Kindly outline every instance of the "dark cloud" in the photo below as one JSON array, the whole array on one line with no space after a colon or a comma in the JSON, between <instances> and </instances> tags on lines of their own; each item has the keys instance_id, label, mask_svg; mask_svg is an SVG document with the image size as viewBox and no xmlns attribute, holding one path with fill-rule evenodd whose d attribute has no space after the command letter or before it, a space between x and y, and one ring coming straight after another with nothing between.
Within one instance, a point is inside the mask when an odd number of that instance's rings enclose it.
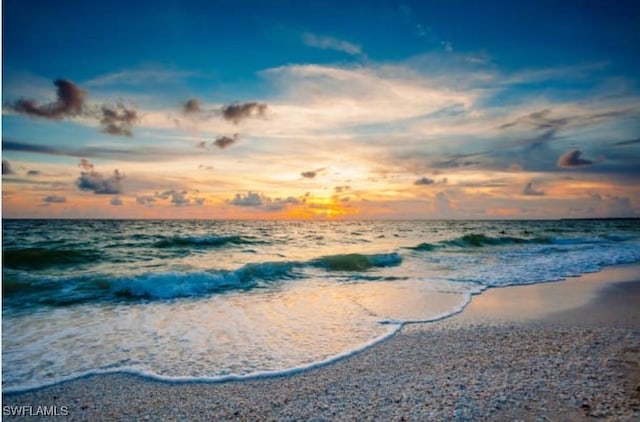
<instances>
[{"instance_id":1,"label":"dark cloud","mask_svg":"<svg viewBox=\"0 0 640 422\"><path fill-rule=\"evenodd\" d=\"M176 206L187 206L191 204L191 200L190 199L186 197L187 192L185 191L181 191L183 192L173 192L171 195L171 201L170 199L171 204L175 205Z\"/></svg>"},{"instance_id":2,"label":"dark cloud","mask_svg":"<svg viewBox=\"0 0 640 422\"><path fill-rule=\"evenodd\" d=\"M150 147L134 146L123 148L95 147L88 147L77 149L73 149L66 147L51 147L42 145L3 139L2 144L3 151L16 151L59 156L75 157L78 158L85 157L114 159L126 161L151 161L155 162L175 159L175 152L168 149L163 149Z\"/></svg>"},{"instance_id":3,"label":"dark cloud","mask_svg":"<svg viewBox=\"0 0 640 422\"><path fill-rule=\"evenodd\" d=\"M92 191L96 194L108 194L112 195L122 193L121 181L125 178L116 168L111 176L107 177L103 176L103 174L94 170L94 165L89 162L85 159L82 159L79 165L84 171L82 171L80 177L77 179L76 184L80 190Z\"/></svg>"},{"instance_id":4,"label":"dark cloud","mask_svg":"<svg viewBox=\"0 0 640 422\"><path fill-rule=\"evenodd\" d=\"M10 162L7 160L2 160L2 175L8 175L15 174L15 173L11 167Z\"/></svg>"},{"instance_id":5,"label":"dark cloud","mask_svg":"<svg viewBox=\"0 0 640 422\"><path fill-rule=\"evenodd\" d=\"M544 109L539 111L531 113L527 115L519 117L512 121L499 126L500 129L505 129L513 127L521 127L532 128L535 130L556 130L567 125L571 120L572 118L566 116L564 117L557 117L555 118L551 116L552 111L548 109Z\"/></svg>"},{"instance_id":6,"label":"dark cloud","mask_svg":"<svg viewBox=\"0 0 640 422\"><path fill-rule=\"evenodd\" d=\"M536 189L532 182L528 182L525 186L523 190L523 195L532 196L545 196L545 191Z\"/></svg>"},{"instance_id":7,"label":"dark cloud","mask_svg":"<svg viewBox=\"0 0 640 422\"><path fill-rule=\"evenodd\" d=\"M435 183L436 182L432 179L426 177L422 177L414 182L414 185L431 185Z\"/></svg>"},{"instance_id":8,"label":"dark cloud","mask_svg":"<svg viewBox=\"0 0 640 422\"><path fill-rule=\"evenodd\" d=\"M207 145L206 141L200 141L196 146L197 148L206 149L207 149Z\"/></svg>"},{"instance_id":9,"label":"dark cloud","mask_svg":"<svg viewBox=\"0 0 640 422\"><path fill-rule=\"evenodd\" d=\"M251 102L246 103L239 103L223 106L221 112L223 118L236 124L245 119L256 117L264 118L267 110L267 105L263 103Z\"/></svg>"},{"instance_id":10,"label":"dark cloud","mask_svg":"<svg viewBox=\"0 0 640 422\"><path fill-rule=\"evenodd\" d=\"M253 207L262 209L266 211L278 211L283 209L290 205L297 205L305 202L306 201L291 196L284 198L271 198L260 193L250 191L245 194L236 194L234 198L226 201L228 204L237 206L248 207Z\"/></svg>"},{"instance_id":11,"label":"dark cloud","mask_svg":"<svg viewBox=\"0 0 640 422\"><path fill-rule=\"evenodd\" d=\"M8 151L15 151L24 152L39 153L53 155L74 156L78 156L71 152L53 148L46 146L34 144L18 142L13 141L4 139L3 138L2 145L3 150Z\"/></svg>"},{"instance_id":12,"label":"dark cloud","mask_svg":"<svg viewBox=\"0 0 640 422\"><path fill-rule=\"evenodd\" d=\"M246 195L236 194L234 198L227 201L229 204L239 206L246 206L257 207L263 205L263 196L258 193L249 191Z\"/></svg>"},{"instance_id":13,"label":"dark cloud","mask_svg":"<svg viewBox=\"0 0 640 422\"><path fill-rule=\"evenodd\" d=\"M59 79L53 82L57 89L57 101L47 104L39 105L35 100L29 99L20 99L8 104L8 107L16 112L36 117L60 120L66 117L72 117L82 115L84 111L86 92L69 80Z\"/></svg>"},{"instance_id":14,"label":"dark cloud","mask_svg":"<svg viewBox=\"0 0 640 422\"><path fill-rule=\"evenodd\" d=\"M583 153L579 150L571 150L559 157L557 162L557 166L561 168L571 168L576 167L587 166L593 164L592 160L585 159L580 157Z\"/></svg>"},{"instance_id":15,"label":"dark cloud","mask_svg":"<svg viewBox=\"0 0 640 422\"><path fill-rule=\"evenodd\" d=\"M480 164L482 162L471 158L480 157L486 153L470 153L468 154L462 154L450 155L451 158L431 163L431 168L439 169L443 169L464 167L468 167Z\"/></svg>"},{"instance_id":16,"label":"dark cloud","mask_svg":"<svg viewBox=\"0 0 640 422\"><path fill-rule=\"evenodd\" d=\"M58 120L71 117L82 116L96 119L100 123L102 132L112 135L123 136L133 136L132 128L138 120L137 110L120 102L114 105L91 106L86 103L87 92L69 80L59 79L54 82L57 89L57 101L47 104L39 105L35 100L27 99L20 99L6 104L7 108L16 112L30 116Z\"/></svg>"},{"instance_id":17,"label":"dark cloud","mask_svg":"<svg viewBox=\"0 0 640 422\"><path fill-rule=\"evenodd\" d=\"M609 121L613 119L626 116L630 114L632 110L617 110L604 112L592 113L585 112L581 114L567 115L561 115L549 109L545 109L516 118L510 122L500 125L498 129L506 129L514 127L529 129L548 132L553 136L559 130L569 127L575 127L599 124Z\"/></svg>"},{"instance_id":18,"label":"dark cloud","mask_svg":"<svg viewBox=\"0 0 640 422\"><path fill-rule=\"evenodd\" d=\"M301 176L304 178L312 179L316 177L319 173L325 170L325 168L321 168L317 169L309 171L305 171L301 173Z\"/></svg>"},{"instance_id":19,"label":"dark cloud","mask_svg":"<svg viewBox=\"0 0 640 422\"><path fill-rule=\"evenodd\" d=\"M640 138L635 139L629 140L617 142L613 145L619 146L636 144L640 143Z\"/></svg>"},{"instance_id":20,"label":"dark cloud","mask_svg":"<svg viewBox=\"0 0 640 422\"><path fill-rule=\"evenodd\" d=\"M341 192L346 191L350 190L350 186L346 185L342 186L336 186L334 189L336 193L343 193Z\"/></svg>"},{"instance_id":21,"label":"dark cloud","mask_svg":"<svg viewBox=\"0 0 640 422\"><path fill-rule=\"evenodd\" d=\"M41 174L41 172L37 170L29 170L27 173L28 176L36 176Z\"/></svg>"},{"instance_id":22,"label":"dark cloud","mask_svg":"<svg viewBox=\"0 0 640 422\"><path fill-rule=\"evenodd\" d=\"M239 140L239 136L237 133L233 135L233 137L224 136L218 137L214 142L213 140L212 145L214 145L221 149L224 149L231 145L235 143Z\"/></svg>"},{"instance_id":23,"label":"dark cloud","mask_svg":"<svg viewBox=\"0 0 640 422\"><path fill-rule=\"evenodd\" d=\"M267 198L266 204L262 207L268 211L277 211L281 210L285 208L289 205L298 205L302 203L302 201L294 197L290 196L285 198L278 198L270 199L272 198Z\"/></svg>"},{"instance_id":24,"label":"dark cloud","mask_svg":"<svg viewBox=\"0 0 640 422\"><path fill-rule=\"evenodd\" d=\"M108 134L118 136L133 136L132 128L139 119L137 112L135 109L129 107L122 103L118 103L114 105L103 105L101 109L101 114L99 118L101 126L101 131Z\"/></svg>"},{"instance_id":25,"label":"dark cloud","mask_svg":"<svg viewBox=\"0 0 640 422\"><path fill-rule=\"evenodd\" d=\"M51 204L66 203L66 197L62 196L52 195L50 195L43 198L43 202L47 204Z\"/></svg>"},{"instance_id":26,"label":"dark cloud","mask_svg":"<svg viewBox=\"0 0 640 422\"><path fill-rule=\"evenodd\" d=\"M197 99L193 98L186 101L183 106L183 113L187 115L198 113L202 111L201 102Z\"/></svg>"},{"instance_id":27,"label":"dark cloud","mask_svg":"<svg viewBox=\"0 0 640 422\"><path fill-rule=\"evenodd\" d=\"M148 195L142 195L140 196L136 196L136 203L140 204L141 205L151 206L156 200L154 196Z\"/></svg>"},{"instance_id":28,"label":"dark cloud","mask_svg":"<svg viewBox=\"0 0 640 422\"><path fill-rule=\"evenodd\" d=\"M123 202L120 197L116 196L115 196L111 198L110 203L111 205L115 206L119 206L123 205Z\"/></svg>"},{"instance_id":29,"label":"dark cloud","mask_svg":"<svg viewBox=\"0 0 640 422\"><path fill-rule=\"evenodd\" d=\"M138 204L150 206L154 202L159 199L163 200L167 200L173 205L179 207L190 206L194 205L199 206L204 204L205 200L204 198L193 197L189 197L189 192L186 190L179 190L172 189L161 192L156 192L154 196L138 196L136 200Z\"/></svg>"}]
</instances>

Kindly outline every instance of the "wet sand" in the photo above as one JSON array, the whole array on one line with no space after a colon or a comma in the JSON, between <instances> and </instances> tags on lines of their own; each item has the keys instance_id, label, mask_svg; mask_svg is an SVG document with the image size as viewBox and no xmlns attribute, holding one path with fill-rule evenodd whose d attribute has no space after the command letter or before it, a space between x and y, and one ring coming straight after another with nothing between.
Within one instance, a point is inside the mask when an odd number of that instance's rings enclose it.
<instances>
[{"instance_id":1,"label":"wet sand","mask_svg":"<svg viewBox=\"0 0 640 422\"><path fill-rule=\"evenodd\" d=\"M92 376L25 393L3 395L3 420L21 419L7 416L7 406L30 406L32 414L41 406L52 406L69 414L57 420L452 420L615 420L640 420L640 265L611 267L601 272L554 283L492 289L476 297L460 315L435 323L406 326L394 337L359 354L327 366L288 376L214 384L158 382L124 374Z\"/></svg>"}]
</instances>

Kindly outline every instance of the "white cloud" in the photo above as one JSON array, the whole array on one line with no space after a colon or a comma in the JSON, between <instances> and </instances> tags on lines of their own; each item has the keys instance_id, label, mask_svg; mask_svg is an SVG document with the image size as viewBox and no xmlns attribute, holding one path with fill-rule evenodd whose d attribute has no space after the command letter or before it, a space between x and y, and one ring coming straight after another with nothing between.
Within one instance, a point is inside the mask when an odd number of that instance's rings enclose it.
<instances>
[{"instance_id":1,"label":"white cloud","mask_svg":"<svg viewBox=\"0 0 640 422\"><path fill-rule=\"evenodd\" d=\"M344 52L351 55L361 55L362 51L361 46L354 44L350 42L327 36L321 36L307 32L302 34L302 39L305 44L312 47L323 49L329 49Z\"/></svg>"}]
</instances>

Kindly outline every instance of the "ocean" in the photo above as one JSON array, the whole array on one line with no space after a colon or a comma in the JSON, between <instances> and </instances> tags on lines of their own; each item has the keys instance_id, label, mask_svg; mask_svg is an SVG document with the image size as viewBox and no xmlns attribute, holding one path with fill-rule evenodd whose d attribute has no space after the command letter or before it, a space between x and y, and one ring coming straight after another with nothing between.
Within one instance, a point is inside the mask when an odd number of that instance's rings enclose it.
<instances>
[{"instance_id":1,"label":"ocean","mask_svg":"<svg viewBox=\"0 0 640 422\"><path fill-rule=\"evenodd\" d=\"M284 374L322 365L366 348L394 334L405 323L437 321L460 312L474 296L489 288L554 281L599 270L605 266L640 261L640 220L474 221L295 221L3 220L2 384L4 392L25 390L91 374L125 372L157 379L180 381L214 381Z\"/></svg>"}]
</instances>

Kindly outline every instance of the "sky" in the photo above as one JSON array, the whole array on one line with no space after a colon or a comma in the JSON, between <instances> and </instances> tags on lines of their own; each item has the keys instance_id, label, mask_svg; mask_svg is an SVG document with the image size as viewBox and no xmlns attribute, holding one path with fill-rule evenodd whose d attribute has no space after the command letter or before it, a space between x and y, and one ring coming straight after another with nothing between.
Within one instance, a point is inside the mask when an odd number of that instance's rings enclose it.
<instances>
[{"instance_id":1,"label":"sky","mask_svg":"<svg viewBox=\"0 0 640 422\"><path fill-rule=\"evenodd\" d=\"M640 4L636 1L285 1L112 1L108 2L5 0L3 14L2 151L2 213L5 218L387 219L504 219L640 217Z\"/></svg>"}]
</instances>

